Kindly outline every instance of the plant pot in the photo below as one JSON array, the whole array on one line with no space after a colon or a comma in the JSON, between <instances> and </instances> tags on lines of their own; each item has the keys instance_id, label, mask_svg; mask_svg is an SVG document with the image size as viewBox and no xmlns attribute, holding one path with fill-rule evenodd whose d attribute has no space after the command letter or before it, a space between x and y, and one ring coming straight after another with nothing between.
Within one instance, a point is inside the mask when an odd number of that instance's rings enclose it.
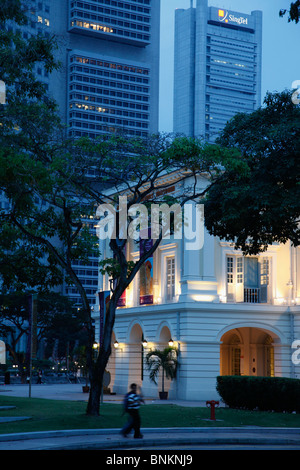
<instances>
[{"instance_id":1,"label":"plant pot","mask_svg":"<svg viewBox=\"0 0 300 470\"><path fill-rule=\"evenodd\" d=\"M83 388L82 389L83 393L88 393L90 389L90 387L86 385L81 387Z\"/></svg>"},{"instance_id":2,"label":"plant pot","mask_svg":"<svg viewBox=\"0 0 300 470\"><path fill-rule=\"evenodd\" d=\"M168 392L159 392L159 395L160 399L164 399L164 400L168 399Z\"/></svg>"}]
</instances>

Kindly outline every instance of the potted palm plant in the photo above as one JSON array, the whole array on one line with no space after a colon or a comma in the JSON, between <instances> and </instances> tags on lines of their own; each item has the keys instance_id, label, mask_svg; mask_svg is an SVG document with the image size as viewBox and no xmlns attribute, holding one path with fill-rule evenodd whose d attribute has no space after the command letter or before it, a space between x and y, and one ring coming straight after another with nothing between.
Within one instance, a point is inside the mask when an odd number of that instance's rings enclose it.
<instances>
[{"instance_id":1,"label":"potted palm plant","mask_svg":"<svg viewBox=\"0 0 300 470\"><path fill-rule=\"evenodd\" d=\"M176 377L177 365L178 365L177 354L177 349L173 347L168 347L163 350L155 349L147 353L145 360L147 368L150 372L149 376L150 380L157 384L157 378L161 369L162 371L162 389L159 393L160 399L168 399L168 393L164 389L164 377L172 380Z\"/></svg>"}]
</instances>

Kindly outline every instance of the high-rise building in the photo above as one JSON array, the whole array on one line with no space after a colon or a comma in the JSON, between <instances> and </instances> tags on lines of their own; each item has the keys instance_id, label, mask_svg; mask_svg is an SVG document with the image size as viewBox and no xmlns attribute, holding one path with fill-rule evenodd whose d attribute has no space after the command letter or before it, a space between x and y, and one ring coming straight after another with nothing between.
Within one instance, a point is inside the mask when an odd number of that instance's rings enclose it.
<instances>
[{"instance_id":1,"label":"high-rise building","mask_svg":"<svg viewBox=\"0 0 300 470\"><path fill-rule=\"evenodd\" d=\"M84 136L94 138L100 134L124 132L128 135L142 137L158 131L159 43L160 0L89 0L85 1L71 0L53 0L48 4L51 12L50 21L58 37L60 46L60 59L63 65L62 70L56 73L49 90L59 103L64 103L63 116L68 125L70 134L73 138ZM79 262L73 267L84 286L91 305L95 304L98 281L98 256L94 253L90 258L89 266ZM75 287L65 286L64 292L80 304L80 297ZM90 224L92 233L95 225L91 219Z\"/></svg>"},{"instance_id":2,"label":"high-rise building","mask_svg":"<svg viewBox=\"0 0 300 470\"><path fill-rule=\"evenodd\" d=\"M247 14L214 7L208 7L208 0L197 0L196 8L178 9L175 13L175 50L174 73L174 131L191 136L202 137L206 140L213 143L229 119L239 112L251 112L261 105L261 72L262 50L262 11L257 11Z\"/></svg>"},{"instance_id":3,"label":"high-rise building","mask_svg":"<svg viewBox=\"0 0 300 470\"><path fill-rule=\"evenodd\" d=\"M37 27L56 34L59 42L59 57L63 67L56 73L52 74L49 84L49 91L59 103L64 121L68 124L70 135L75 137L86 136L93 138L100 134L122 130L132 136L143 136L158 130L159 27L160 19L160 0L88 0L84 1L72 0L33 1L37 17Z\"/></svg>"},{"instance_id":4,"label":"high-rise building","mask_svg":"<svg viewBox=\"0 0 300 470\"><path fill-rule=\"evenodd\" d=\"M159 57L160 0L24 0L23 5L27 11L29 20L27 25L17 28L26 40L39 33L49 37L54 34L58 43L57 58L62 65L58 71L48 74L42 64L36 64L35 71L37 78L45 84L46 90L57 102L62 120L66 124L70 137L86 136L93 139L102 134L121 132L131 136L143 137L158 131ZM79 261L72 266L84 286L91 305L95 304L98 281L98 255L92 254L88 266ZM76 303L80 304L80 297L75 286L64 285L62 291ZM0 207L5 208L8 202L0 192ZM90 225L91 231L95 231L92 219L83 222ZM14 31L16 27L12 22L8 27Z\"/></svg>"}]
</instances>

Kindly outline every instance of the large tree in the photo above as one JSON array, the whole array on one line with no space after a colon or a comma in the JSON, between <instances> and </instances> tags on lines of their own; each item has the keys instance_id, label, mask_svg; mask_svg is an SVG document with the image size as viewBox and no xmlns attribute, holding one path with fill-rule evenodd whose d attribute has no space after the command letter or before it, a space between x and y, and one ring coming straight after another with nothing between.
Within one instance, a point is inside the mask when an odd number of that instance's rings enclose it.
<instances>
[{"instance_id":1,"label":"large tree","mask_svg":"<svg viewBox=\"0 0 300 470\"><path fill-rule=\"evenodd\" d=\"M159 228L157 237L149 247L142 238L137 241L145 245L139 257L134 263L126 258L124 248L130 236L130 225L132 221L131 210L138 205L142 205L146 210L145 219L151 218L151 206L164 202L170 205L175 202L182 207L188 201L194 200L199 202L208 189L209 185L214 183L220 175L219 170L220 162L231 167L240 165L235 152L227 151L222 152L219 147L205 145L198 139L157 135L144 139L133 139L115 138L109 141L109 153L99 167L100 156L103 155L103 145L94 145L94 155L89 152L87 146L86 153L92 159L88 165L98 169L97 173L102 180L110 183L109 191L104 190L95 183L91 189L93 199L100 205L110 203L114 208L116 222L114 236L110 238L109 245L112 257L104 260L102 272L108 274L111 280L111 294L106 313L103 339L95 365L94 382L90 395L88 409L95 410L95 404L99 407L99 402L104 371L111 353L111 342L118 300L140 270L148 258L153 255L163 237L163 222ZM122 216L118 196L126 194L126 207L125 234L121 231L124 226L121 222ZM176 191L176 197L163 198L160 194L168 194L176 184L179 188L181 182L183 190ZM197 184L198 177L204 174L208 179L208 184L203 188ZM183 184L187 180L191 181L189 185Z\"/></svg>"},{"instance_id":2,"label":"large tree","mask_svg":"<svg viewBox=\"0 0 300 470\"><path fill-rule=\"evenodd\" d=\"M202 197L208 188L199 189L196 183L197 177L203 173L218 178L218 165L227 159L226 164L236 164L235 153L221 152L219 148L206 146L196 139L178 138L173 139L168 136L153 136L148 139L136 139L107 135L95 142L84 139L74 142L56 141L45 134L45 115L34 113L30 120L22 114L20 132L11 139L2 140L4 151L0 157L0 164L4 169L0 183L10 197L11 209L2 214L2 220L19 230L29 243L43 249L45 254L63 269L69 281L74 284L80 294L88 337L87 360L91 387L87 410L88 414L99 415L99 410L103 376L111 351L111 340L118 300L148 258L157 249L162 236L161 232L151 248L144 253L136 263L129 262L124 255L125 238L121 238L118 232L110 241L112 258L106 260L103 267L112 279L112 293L105 321L104 338L95 362L93 350L94 332L90 306L85 289L73 267L74 260L87 261L91 250L99 250L98 241L91 235L84 221L96 215L97 205L109 203L115 206L118 215L117 195L127 190L127 213L136 204L150 205L161 200L160 192L166 192L175 184L166 177L168 172L175 174L178 183L190 178L192 182L183 192L177 194L177 202L183 205L185 201ZM35 204L36 195L45 204ZM7 156L13 139L13 152L9 152L9 162ZM89 170L93 168L93 178L89 176ZM132 220L129 214L127 220Z\"/></svg>"},{"instance_id":3,"label":"large tree","mask_svg":"<svg viewBox=\"0 0 300 470\"><path fill-rule=\"evenodd\" d=\"M250 114L242 113L236 115L225 127L219 139L219 143L226 148L238 150L245 165L245 172L225 171L218 183L211 188L205 202L205 220L206 226L210 233L223 239L235 242L236 248L240 248L246 253L255 253L265 250L269 244L276 242L285 243L290 239L294 246L299 246L300 188L300 108L292 102L291 93L287 91L281 93L267 94L262 107Z\"/></svg>"},{"instance_id":4,"label":"large tree","mask_svg":"<svg viewBox=\"0 0 300 470\"><path fill-rule=\"evenodd\" d=\"M148 258L157 248L163 235L161 231L153 244L135 263L129 262L124 255L125 238L121 237L119 232L109 241L113 257L105 261L103 268L109 275L112 281L112 293L105 321L104 337L96 360L93 352L94 334L93 321L86 291L73 266L74 259L87 262L92 249L99 253L98 240L89 232L88 221L95 216L97 206L109 202L115 206L118 221L117 195L127 193L127 212L137 204L144 204L146 208L152 203L161 201L160 193L167 193L175 184L166 175L172 173L179 184L189 178L191 182L189 186L181 184L184 190L175 195L180 206L190 199L198 200L203 197L210 184L214 184L221 175L220 166L237 169L245 163L239 160L237 151L222 150L217 146L208 146L196 139L156 135L144 139L127 137L122 135L104 136L93 142L83 138L76 141L67 140L64 128L55 111L55 106L40 94L31 95L35 89L31 68L37 60L43 60L43 54L31 57L28 50L28 63L24 62L25 70L20 66L17 83L13 80L13 66L7 67L8 102L0 108L1 117L0 138L0 187L5 193L10 202L10 209L0 212L0 222L5 223L9 230L16 230L22 241L43 252L48 268L59 266L69 282L76 286L81 298L83 319L88 336L87 345L87 361L91 387L87 410L87 414L98 415L104 371L111 352L111 340L118 300ZM8 56L12 59L8 62L12 65L15 51L23 52L15 40L16 48L6 43ZM197 185L198 177L204 174L210 180L204 190ZM2 55L0 49L0 65L5 68L5 49ZM29 72L31 87L26 89L26 76ZM21 3L17 1L10 4L14 6ZM131 221L132 216L128 215L127 222ZM19 54L18 61L22 64Z\"/></svg>"}]
</instances>

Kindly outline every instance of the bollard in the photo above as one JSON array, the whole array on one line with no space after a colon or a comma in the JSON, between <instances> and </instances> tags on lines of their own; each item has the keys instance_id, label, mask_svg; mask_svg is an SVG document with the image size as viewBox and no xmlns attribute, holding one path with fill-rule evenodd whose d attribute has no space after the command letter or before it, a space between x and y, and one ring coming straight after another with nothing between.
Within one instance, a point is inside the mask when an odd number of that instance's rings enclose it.
<instances>
[{"instance_id":1,"label":"bollard","mask_svg":"<svg viewBox=\"0 0 300 470\"><path fill-rule=\"evenodd\" d=\"M210 405L211 411L211 415L210 419L213 420L217 419L215 417L215 406L218 406L219 405L219 401L212 400L210 401L206 401L206 406L209 407Z\"/></svg>"}]
</instances>

